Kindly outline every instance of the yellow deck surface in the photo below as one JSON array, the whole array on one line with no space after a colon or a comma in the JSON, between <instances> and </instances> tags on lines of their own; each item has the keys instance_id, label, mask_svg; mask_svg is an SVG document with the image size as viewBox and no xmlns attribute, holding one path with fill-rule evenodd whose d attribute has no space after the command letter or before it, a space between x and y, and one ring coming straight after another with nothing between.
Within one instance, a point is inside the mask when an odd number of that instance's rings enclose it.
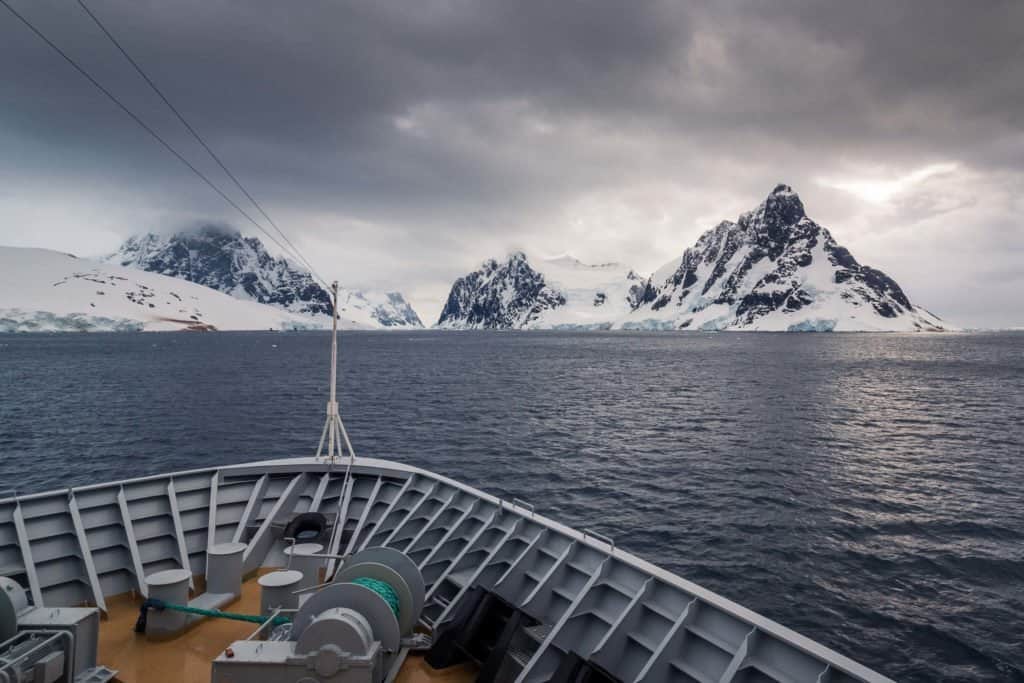
<instances>
[{"instance_id":1,"label":"yellow deck surface","mask_svg":"<svg viewBox=\"0 0 1024 683\"><path fill-rule=\"evenodd\" d=\"M462 683L476 680L477 670L474 665L466 664L455 666L440 670L431 668L419 655L412 655L407 658L394 683Z\"/></svg>"},{"instance_id":2,"label":"yellow deck surface","mask_svg":"<svg viewBox=\"0 0 1024 683\"><path fill-rule=\"evenodd\" d=\"M257 624L223 619L204 619L176 639L163 642L150 642L144 634L135 634L134 629L141 601L128 595L107 599L108 617L100 623L98 662L119 671L116 680L125 683L209 683L212 661L232 642L246 638L257 628ZM420 656L409 656L396 679L397 683L459 683L475 680L475 667L464 665L434 671ZM224 611L258 615L260 609L259 588L256 578L243 583L241 598L223 607Z\"/></svg>"}]
</instances>

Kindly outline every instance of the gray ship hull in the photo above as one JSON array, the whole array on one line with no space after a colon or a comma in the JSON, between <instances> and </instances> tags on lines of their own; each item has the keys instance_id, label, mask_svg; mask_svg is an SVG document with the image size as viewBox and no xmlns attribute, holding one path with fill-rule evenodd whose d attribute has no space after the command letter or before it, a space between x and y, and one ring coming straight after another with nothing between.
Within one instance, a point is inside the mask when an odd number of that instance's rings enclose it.
<instances>
[{"instance_id":1,"label":"gray ship hull","mask_svg":"<svg viewBox=\"0 0 1024 683\"><path fill-rule=\"evenodd\" d=\"M419 628L433 633L451 621L472 588L486 589L529 615L536 624L521 634L527 645L509 653L515 681L547 681L568 656L590 661L610 676L623 681L788 681L812 683L890 680L864 666L704 588L629 554L599 535L570 528L534 512L526 503L499 499L461 483L412 466L367 458L355 459L347 486L344 463L331 465L319 458L294 458L196 470L0 499L0 573L26 586L33 606L94 605L104 612L111 597L133 592L146 596L145 577L164 570L185 568L197 577L205 574L208 547L227 542L245 542L244 571L286 565L282 527L299 512L321 512L336 522L327 542L329 554L343 554L382 545L405 552L422 571L426 594Z\"/></svg>"}]
</instances>

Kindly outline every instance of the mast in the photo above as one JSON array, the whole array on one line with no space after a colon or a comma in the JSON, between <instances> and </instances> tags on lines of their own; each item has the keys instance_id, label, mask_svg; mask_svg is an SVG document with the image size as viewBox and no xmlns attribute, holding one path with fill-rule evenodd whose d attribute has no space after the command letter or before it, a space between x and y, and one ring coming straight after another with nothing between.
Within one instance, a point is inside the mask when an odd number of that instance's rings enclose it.
<instances>
[{"instance_id":1,"label":"mast","mask_svg":"<svg viewBox=\"0 0 1024 683\"><path fill-rule=\"evenodd\" d=\"M326 408L326 420L315 457L320 458L326 436L328 444L328 449L325 457L327 461L333 464L339 461L343 456L343 447L349 452L349 461L346 470L346 481L355 457L354 451L341 418L337 400L337 362L338 340L338 282L334 281L331 285L332 305L332 329L329 398Z\"/></svg>"},{"instance_id":2,"label":"mast","mask_svg":"<svg viewBox=\"0 0 1024 683\"><path fill-rule=\"evenodd\" d=\"M335 416L340 420L336 396L337 372L337 352L338 342L337 338L338 316L338 283L335 279L331 284L332 296L332 331L329 399L326 411L328 420L330 424L329 436L328 455L333 461L335 451L336 436Z\"/></svg>"}]
</instances>

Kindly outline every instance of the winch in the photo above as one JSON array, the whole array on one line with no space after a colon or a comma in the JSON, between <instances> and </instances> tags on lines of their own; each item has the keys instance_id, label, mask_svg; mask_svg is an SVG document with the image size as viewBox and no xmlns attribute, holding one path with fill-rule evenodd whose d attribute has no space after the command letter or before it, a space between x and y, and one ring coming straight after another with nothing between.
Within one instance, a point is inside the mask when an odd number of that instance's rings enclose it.
<instances>
[{"instance_id":1,"label":"winch","mask_svg":"<svg viewBox=\"0 0 1024 683\"><path fill-rule=\"evenodd\" d=\"M109 681L116 672L96 664L96 656L99 626L99 612L96 608L76 607L44 607L30 606L25 590L19 583L7 577L0 577L0 683L65 683L85 681Z\"/></svg>"},{"instance_id":2,"label":"winch","mask_svg":"<svg viewBox=\"0 0 1024 683\"><path fill-rule=\"evenodd\" d=\"M213 661L212 683L268 682L272 683L382 683L392 669L399 666L410 648L426 646L424 637L413 632L424 606L425 585L417 565L406 555L394 549L378 547L363 550L346 559L331 583L300 595L300 604L289 624L273 630L263 626L247 640L235 642Z\"/></svg>"}]
</instances>

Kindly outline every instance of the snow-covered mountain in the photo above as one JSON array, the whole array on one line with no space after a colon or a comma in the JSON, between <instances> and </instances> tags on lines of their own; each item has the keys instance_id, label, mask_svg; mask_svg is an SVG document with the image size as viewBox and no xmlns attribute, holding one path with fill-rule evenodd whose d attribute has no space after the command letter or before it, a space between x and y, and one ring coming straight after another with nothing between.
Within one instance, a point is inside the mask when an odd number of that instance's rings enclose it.
<instances>
[{"instance_id":1,"label":"snow-covered mountain","mask_svg":"<svg viewBox=\"0 0 1024 683\"><path fill-rule=\"evenodd\" d=\"M667 328L671 329L804 331L938 331L950 327L925 309L912 304L896 282L881 271L859 264L849 251L837 243L828 231L806 216L801 198L788 185L778 185L757 208L740 216L736 222L725 221L702 235L694 247L656 271L649 281L640 306L618 325L625 328Z\"/></svg>"},{"instance_id":2,"label":"snow-covered mountain","mask_svg":"<svg viewBox=\"0 0 1024 683\"><path fill-rule=\"evenodd\" d=\"M186 281L43 249L0 247L0 332L220 330L275 330L323 327L325 318L318 318L251 301L243 301L206 287ZM342 320L344 327L361 327L350 320Z\"/></svg>"},{"instance_id":3,"label":"snow-covered mountain","mask_svg":"<svg viewBox=\"0 0 1024 683\"><path fill-rule=\"evenodd\" d=\"M222 226L204 226L200 228L168 235L148 234L131 237L106 261L201 284L239 299L255 301L275 306L294 313L331 317L331 296L305 268L283 258L276 258L268 253L259 239L244 236L236 230ZM341 316L368 328L420 328L422 324L418 316L399 292L369 292L342 288L339 292L339 309Z\"/></svg>"},{"instance_id":4,"label":"snow-covered mountain","mask_svg":"<svg viewBox=\"0 0 1024 683\"><path fill-rule=\"evenodd\" d=\"M933 314L911 303L897 283L881 271L862 265L823 228L806 216L801 200L788 185L778 185L756 209L740 216L736 222L725 221L702 235L695 245L645 279L620 265L587 266L569 257L533 264L520 252L501 263L492 260L455 282L437 326L450 329L495 328L505 329L544 328L824 331L936 331L952 328Z\"/></svg>"},{"instance_id":5,"label":"snow-covered mountain","mask_svg":"<svg viewBox=\"0 0 1024 683\"><path fill-rule=\"evenodd\" d=\"M458 279L454 284L438 321L437 327L449 329L594 329L611 327L611 322L630 312L643 292L644 280L628 268L618 264L587 265L569 256L531 262L523 252L512 253L504 262L489 260L478 270Z\"/></svg>"}]
</instances>

